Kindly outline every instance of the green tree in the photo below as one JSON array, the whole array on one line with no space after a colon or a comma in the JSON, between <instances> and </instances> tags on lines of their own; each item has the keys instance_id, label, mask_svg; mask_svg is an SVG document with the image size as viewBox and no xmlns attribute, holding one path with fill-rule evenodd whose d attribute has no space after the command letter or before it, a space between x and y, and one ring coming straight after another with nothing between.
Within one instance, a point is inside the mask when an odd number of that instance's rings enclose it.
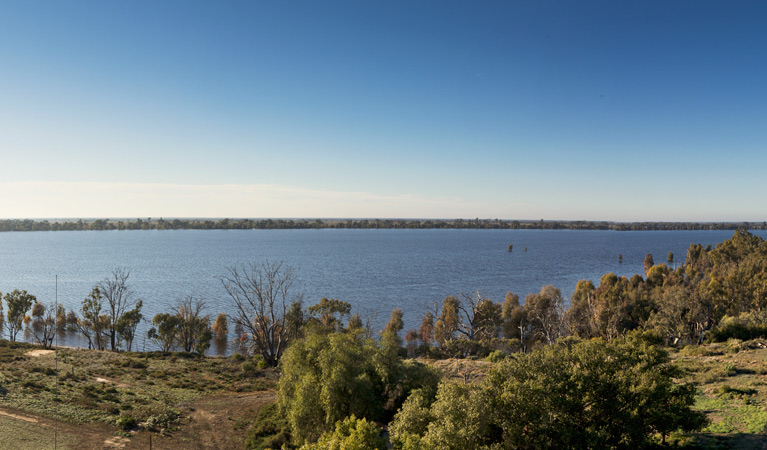
<instances>
[{"instance_id":1,"label":"green tree","mask_svg":"<svg viewBox=\"0 0 767 450\"><path fill-rule=\"evenodd\" d=\"M77 319L74 325L88 340L90 348L102 350L106 348L107 336L106 337L109 321L109 316L101 313L104 305L104 301L102 296L98 287L94 287L89 295L83 300L81 308L82 318Z\"/></svg>"},{"instance_id":2,"label":"green tree","mask_svg":"<svg viewBox=\"0 0 767 450\"><path fill-rule=\"evenodd\" d=\"M568 325L572 333L577 336L583 338L589 338L598 335L594 307L595 301L595 288L593 282L588 280L579 280L571 299L571 305L567 312L567 319Z\"/></svg>"},{"instance_id":3,"label":"green tree","mask_svg":"<svg viewBox=\"0 0 767 450\"><path fill-rule=\"evenodd\" d=\"M147 336L160 346L161 350L165 352L170 351L177 342L178 332L180 319L178 315L165 313L161 313L154 316L152 322L154 326L148 331Z\"/></svg>"},{"instance_id":4,"label":"green tree","mask_svg":"<svg viewBox=\"0 0 767 450\"><path fill-rule=\"evenodd\" d=\"M138 300L132 310L127 311L119 318L115 329L117 333L119 340L125 342L125 346L128 352L132 350L132 344L134 340L137 327L143 319L141 312L143 304L143 300Z\"/></svg>"},{"instance_id":5,"label":"green tree","mask_svg":"<svg viewBox=\"0 0 767 450\"><path fill-rule=\"evenodd\" d=\"M376 424L363 418L359 419L352 415L342 420L337 422L333 432L325 432L316 443L303 445L300 450L387 450L386 442L380 435L380 430Z\"/></svg>"},{"instance_id":6,"label":"green tree","mask_svg":"<svg viewBox=\"0 0 767 450\"><path fill-rule=\"evenodd\" d=\"M520 304L518 294L511 292L507 292L502 307L502 332L505 337L511 339L515 338L518 339L523 340L522 332L524 328L524 309Z\"/></svg>"},{"instance_id":7,"label":"green tree","mask_svg":"<svg viewBox=\"0 0 767 450\"><path fill-rule=\"evenodd\" d=\"M436 322L434 329L434 338L440 346L444 346L447 343L455 338L455 333L458 331L460 323L459 312L459 300L452 295L445 298L442 309Z\"/></svg>"},{"instance_id":8,"label":"green tree","mask_svg":"<svg viewBox=\"0 0 767 450\"><path fill-rule=\"evenodd\" d=\"M341 300L335 299L322 298L319 303L309 306L308 311L311 317L310 323L314 326L318 326L321 331L327 333L336 332L343 328L343 318L351 313L351 305L347 302Z\"/></svg>"},{"instance_id":9,"label":"green tree","mask_svg":"<svg viewBox=\"0 0 767 450\"><path fill-rule=\"evenodd\" d=\"M9 335L11 341L15 341L18 333L22 328L25 316L32 306L36 299L34 295L29 294L24 290L15 289L11 292L5 294L4 298L7 308L7 317L5 322Z\"/></svg>"},{"instance_id":10,"label":"green tree","mask_svg":"<svg viewBox=\"0 0 767 450\"><path fill-rule=\"evenodd\" d=\"M392 345L401 346L402 341L398 333L404 328L403 313L400 308L395 308L391 313L389 321L382 332L382 340L390 341Z\"/></svg>"},{"instance_id":11,"label":"green tree","mask_svg":"<svg viewBox=\"0 0 767 450\"><path fill-rule=\"evenodd\" d=\"M364 338L363 333L309 333L305 339L296 341L286 352L280 365L282 371L278 387L278 402L291 427L293 437L298 445L315 441L324 432L332 430L336 422L352 415L370 420L385 420L391 417L414 388L428 386L433 390L438 378L434 371L415 361L404 361L397 356L397 350L378 345L374 340Z\"/></svg>"}]
</instances>

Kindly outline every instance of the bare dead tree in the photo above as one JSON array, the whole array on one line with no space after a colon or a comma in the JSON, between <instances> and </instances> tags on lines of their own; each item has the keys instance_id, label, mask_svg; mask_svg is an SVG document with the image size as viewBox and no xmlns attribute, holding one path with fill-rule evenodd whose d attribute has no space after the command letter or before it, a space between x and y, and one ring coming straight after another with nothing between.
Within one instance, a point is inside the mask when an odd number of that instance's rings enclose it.
<instances>
[{"instance_id":1,"label":"bare dead tree","mask_svg":"<svg viewBox=\"0 0 767 450\"><path fill-rule=\"evenodd\" d=\"M222 284L234 302L237 310L237 315L230 318L249 335L251 351L261 354L269 366L275 367L287 345L290 334L285 322L286 314L294 298L289 297L291 286L295 279L293 269L282 262L266 262L260 264L252 263L228 268L228 274L220 279Z\"/></svg>"}]
</instances>

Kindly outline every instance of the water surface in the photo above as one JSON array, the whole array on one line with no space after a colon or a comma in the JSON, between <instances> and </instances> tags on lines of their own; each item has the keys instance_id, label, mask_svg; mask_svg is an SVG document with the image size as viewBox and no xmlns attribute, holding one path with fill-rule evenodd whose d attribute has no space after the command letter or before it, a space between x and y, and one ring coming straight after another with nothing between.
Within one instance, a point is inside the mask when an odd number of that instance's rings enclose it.
<instances>
[{"instance_id":1,"label":"water surface","mask_svg":"<svg viewBox=\"0 0 767 450\"><path fill-rule=\"evenodd\" d=\"M311 305L323 297L336 298L351 302L354 311L372 318L376 328L382 328L392 308L403 308L406 328L416 327L425 311L446 296L477 292L499 302L509 290L523 297L549 283L560 288L565 296L571 295L579 278L597 281L606 272L629 276L642 271L645 253L652 253L656 262L665 262L670 250L681 264L691 243L715 244L731 237L733 231L637 231L633 232L564 230L393 230L322 229L318 230L200 230L21 232L0 233L0 292L23 288L45 302L54 302L58 274L58 301L68 309L77 309L97 281L106 278L117 265L131 270L130 284L137 298L144 299L144 317L167 311L178 299L190 294L205 297L209 314L234 313L233 306L219 280L229 267L247 262L282 261L296 268L295 294L303 293L305 305ZM82 346L84 342L71 336L64 341ZM767 237L767 231L756 231L761 238ZM137 345L143 346L142 338L137 338ZM513 243L513 252L506 250Z\"/></svg>"}]
</instances>

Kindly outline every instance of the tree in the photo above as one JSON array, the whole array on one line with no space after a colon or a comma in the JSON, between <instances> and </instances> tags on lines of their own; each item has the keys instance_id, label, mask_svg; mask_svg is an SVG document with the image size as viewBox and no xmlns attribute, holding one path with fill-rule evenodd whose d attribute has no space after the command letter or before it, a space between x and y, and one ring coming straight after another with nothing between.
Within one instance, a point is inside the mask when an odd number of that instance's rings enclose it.
<instances>
[{"instance_id":1,"label":"tree","mask_svg":"<svg viewBox=\"0 0 767 450\"><path fill-rule=\"evenodd\" d=\"M50 305L46 306L41 303L37 302L33 304L32 313L32 328L36 341L46 349L51 348L55 336L56 328L56 320L55 309Z\"/></svg>"},{"instance_id":2,"label":"tree","mask_svg":"<svg viewBox=\"0 0 767 450\"><path fill-rule=\"evenodd\" d=\"M29 294L24 290L15 289L11 292L5 294L4 299L6 303L8 311L7 310L6 326L8 330L11 342L15 341L17 334L22 328L25 316L32 306L36 299L34 295Z\"/></svg>"},{"instance_id":3,"label":"tree","mask_svg":"<svg viewBox=\"0 0 767 450\"><path fill-rule=\"evenodd\" d=\"M215 322L212 326L212 330L215 336L215 339L219 341L225 341L228 336L228 327L226 315L221 312L216 318Z\"/></svg>"},{"instance_id":4,"label":"tree","mask_svg":"<svg viewBox=\"0 0 767 450\"><path fill-rule=\"evenodd\" d=\"M322 298L319 303L309 307L308 311L311 316L312 321L318 324L322 332L329 333L337 331L343 328L343 317L349 315L351 311L351 306L348 302L336 299Z\"/></svg>"},{"instance_id":5,"label":"tree","mask_svg":"<svg viewBox=\"0 0 767 450\"><path fill-rule=\"evenodd\" d=\"M355 332L360 331L364 328L364 324L359 314L356 313L350 317L347 326L348 330Z\"/></svg>"},{"instance_id":6,"label":"tree","mask_svg":"<svg viewBox=\"0 0 767 450\"><path fill-rule=\"evenodd\" d=\"M505 337L511 339L516 338L523 342L524 338L522 331L524 330L524 309L520 304L518 294L511 292L507 292L502 307L502 330Z\"/></svg>"},{"instance_id":7,"label":"tree","mask_svg":"<svg viewBox=\"0 0 767 450\"><path fill-rule=\"evenodd\" d=\"M276 367L290 339L290 331L286 324L286 315L291 302L297 300L290 297L290 289L295 279L292 269L286 264L268 261L259 265L253 263L239 267L229 267L227 276L220 278L223 286L235 304L237 315L232 319L248 333L252 350L260 354L269 366Z\"/></svg>"},{"instance_id":8,"label":"tree","mask_svg":"<svg viewBox=\"0 0 767 450\"><path fill-rule=\"evenodd\" d=\"M644 270L645 276L649 270L654 264L654 262L653 257L651 253L647 253L644 259Z\"/></svg>"},{"instance_id":9,"label":"tree","mask_svg":"<svg viewBox=\"0 0 767 450\"><path fill-rule=\"evenodd\" d=\"M542 287L538 294L531 294L526 297L524 306L525 314L533 328L533 333L538 340L543 340L549 345L555 342L558 338L564 334L564 301L561 295L561 291L552 285L547 285Z\"/></svg>"},{"instance_id":10,"label":"tree","mask_svg":"<svg viewBox=\"0 0 767 450\"><path fill-rule=\"evenodd\" d=\"M323 432L332 430L336 422L352 415L374 421L387 421L400 406L414 388L423 387L434 390L438 380L435 370L414 361L403 361L391 348L379 345L374 340L365 338L362 333L332 333L312 332L305 339L297 340L289 347L280 363L281 373L278 386L278 402L291 427L295 443L300 445L317 440Z\"/></svg>"},{"instance_id":11,"label":"tree","mask_svg":"<svg viewBox=\"0 0 767 450\"><path fill-rule=\"evenodd\" d=\"M427 312L422 321L418 331L420 340L426 345L431 345L434 338L434 316L431 312Z\"/></svg>"},{"instance_id":12,"label":"tree","mask_svg":"<svg viewBox=\"0 0 767 450\"><path fill-rule=\"evenodd\" d=\"M203 299L189 295L178 302L175 311L178 318L177 325L177 338L180 346L185 352L190 352L196 348L205 338L209 341L213 334L206 333L210 326L210 319L208 315L202 316L202 310L204 309L205 303Z\"/></svg>"},{"instance_id":13,"label":"tree","mask_svg":"<svg viewBox=\"0 0 767 450\"><path fill-rule=\"evenodd\" d=\"M132 310L126 312L119 318L115 329L120 340L125 342L126 350L131 351L132 347L132 343L135 337L135 333L138 326L143 319L143 315L141 313L141 309L143 305L143 300L138 300Z\"/></svg>"},{"instance_id":14,"label":"tree","mask_svg":"<svg viewBox=\"0 0 767 450\"><path fill-rule=\"evenodd\" d=\"M452 295L445 298L442 309L436 322L434 329L434 338L440 346L444 346L447 343L455 338L455 333L458 331L460 323L459 314L459 300Z\"/></svg>"},{"instance_id":15,"label":"tree","mask_svg":"<svg viewBox=\"0 0 767 450\"><path fill-rule=\"evenodd\" d=\"M399 308L395 308L391 313L389 321L382 332L382 340L386 340L397 346L401 346L402 342L399 333L404 327L403 316L403 311Z\"/></svg>"},{"instance_id":16,"label":"tree","mask_svg":"<svg viewBox=\"0 0 767 450\"><path fill-rule=\"evenodd\" d=\"M103 306L103 299L99 287L94 287L89 295L83 300L81 309L82 313L82 318L77 320L74 325L88 340L89 344L89 348L93 348L103 350L106 348L106 336L109 325L109 316L101 313Z\"/></svg>"},{"instance_id":17,"label":"tree","mask_svg":"<svg viewBox=\"0 0 767 450\"><path fill-rule=\"evenodd\" d=\"M111 351L116 351L118 346L117 324L122 316L137 303L133 298L133 293L127 283L128 279L130 275L130 271L119 267L114 269L111 275L98 283L97 286L101 294L106 301L106 313L109 318L107 326L107 333L109 337Z\"/></svg>"},{"instance_id":18,"label":"tree","mask_svg":"<svg viewBox=\"0 0 767 450\"><path fill-rule=\"evenodd\" d=\"M179 325L179 319L178 315L165 313L161 313L154 316L152 322L154 326L148 331L147 336L160 346L161 350L164 352L170 351L177 341Z\"/></svg>"}]
</instances>

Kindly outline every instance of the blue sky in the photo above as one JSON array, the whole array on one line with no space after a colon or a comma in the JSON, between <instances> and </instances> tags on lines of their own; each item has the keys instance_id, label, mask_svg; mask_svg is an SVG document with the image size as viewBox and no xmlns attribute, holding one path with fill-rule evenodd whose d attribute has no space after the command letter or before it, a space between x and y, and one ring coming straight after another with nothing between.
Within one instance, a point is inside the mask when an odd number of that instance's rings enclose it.
<instances>
[{"instance_id":1,"label":"blue sky","mask_svg":"<svg viewBox=\"0 0 767 450\"><path fill-rule=\"evenodd\" d=\"M509 2L161 1L44 1L0 3L0 217L395 217L632 220L765 220L767 149L767 6L760 2L651 1L635 2Z\"/></svg>"}]
</instances>

